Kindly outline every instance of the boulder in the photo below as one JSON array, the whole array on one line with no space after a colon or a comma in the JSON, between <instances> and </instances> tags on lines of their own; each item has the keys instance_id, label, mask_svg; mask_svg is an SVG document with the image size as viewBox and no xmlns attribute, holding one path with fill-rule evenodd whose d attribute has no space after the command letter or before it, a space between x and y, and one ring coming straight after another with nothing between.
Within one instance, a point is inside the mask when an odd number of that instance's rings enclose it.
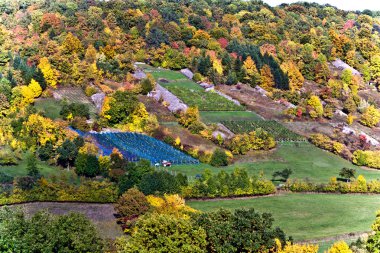
<instances>
[{"instance_id":1,"label":"boulder","mask_svg":"<svg viewBox=\"0 0 380 253\"><path fill-rule=\"evenodd\" d=\"M192 79L194 75L192 71L187 68L181 70L179 71L189 79Z\"/></svg>"},{"instance_id":2,"label":"boulder","mask_svg":"<svg viewBox=\"0 0 380 253\"><path fill-rule=\"evenodd\" d=\"M101 92L102 93L97 93L91 96L91 99L95 105L97 110L100 111L103 105L104 100L105 98L105 94Z\"/></svg>"}]
</instances>

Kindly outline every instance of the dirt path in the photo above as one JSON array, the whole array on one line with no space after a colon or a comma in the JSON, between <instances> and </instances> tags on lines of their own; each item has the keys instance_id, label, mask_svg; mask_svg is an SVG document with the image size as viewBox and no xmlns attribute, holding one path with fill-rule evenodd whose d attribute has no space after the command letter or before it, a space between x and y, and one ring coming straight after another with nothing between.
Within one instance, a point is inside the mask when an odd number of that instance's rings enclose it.
<instances>
[{"instance_id":1,"label":"dirt path","mask_svg":"<svg viewBox=\"0 0 380 253\"><path fill-rule=\"evenodd\" d=\"M363 236L370 234L369 230L368 232L364 232L348 233L334 236L326 237L318 239L314 239L301 241L297 241L297 243L306 244L315 244L333 241L345 240L355 240Z\"/></svg>"}]
</instances>

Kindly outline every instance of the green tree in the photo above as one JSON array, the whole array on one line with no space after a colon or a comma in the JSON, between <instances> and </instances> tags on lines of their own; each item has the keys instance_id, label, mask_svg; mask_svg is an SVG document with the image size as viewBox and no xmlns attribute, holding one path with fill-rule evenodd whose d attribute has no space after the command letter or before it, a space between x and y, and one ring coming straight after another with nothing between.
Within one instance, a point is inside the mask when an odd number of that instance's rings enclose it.
<instances>
[{"instance_id":1,"label":"green tree","mask_svg":"<svg viewBox=\"0 0 380 253\"><path fill-rule=\"evenodd\" d=\"M144 194L141 192L136 188L131 188L122 195L115 204L115 209L117 213L124 217L128 217L136 215L141 215L147 212L148 211L150 206Z\"/></svg>"},{"instance_id":2,"label":"green tree","mask_svg":"<svg viewBox=\"0 0 380 253\"><path fill-rule=\"evenodd\" d=\"M28 155L27 160L27 166L26 168L28 172L28 176L34 177L35 178L39 177L40 173L40 169L37 165L37 160L35 154L32 153Z\"/></svg>"},{"instance_id":3,"label":"green tree","mask_svg":"<svg viewBox=\"0 0 380 253\"><path fill-rule=\"evenodd\" d=\"M94 225L82 214L72 213L60 216L53 216L45 212L41 212L34 214L31 218L27 218L24 212L19 209L0 208L0 252L60 252L75 253L88 252L99 253L103 252L104 241L100 237Z\"/></svg>"},{"instance_id":4,"label":"green tree","mask_svg":"<svg viewBox=\"0 0 380 253\"><path fill-rule=\"evenodd\" d=\"M355 178L355 176L356 170L351 168L347 168L345 167L340 170L339 175L340 176L348 180L352 179L350 178Z\"/></svg>"},{"instance_id":5,"label":"green tree","mask_svg":"<svg viewBox=\"0 0 380 253\"><path fill-rule=\"evenodd\" d=\"M105 112L106 117L111 124L126 123L128 120L128 116L134 112L137 107L139 103L139 102L136 95L131 93L127 91L116 91L112 96L110 100L109 105L110 109Z\"/></svg>"},{"instance_id":6,"label":"green tree","mask_svg":"<svg viewBox=\"0 0 380 253\"><path fill-rule=\"evenodd\" d=\"M360 122L364 125L369 127L373 127L377 125L380 121L380 111L372 105L369 105L365 110L360 119Z\"/></svg>"},{"instance_id":7,"label":"green tree","mask_svg":"<svg viewBox=\"0 0 380 253\"><path fill-rule=\"evenodd\" d=\"M117 248L119 253L128 253L137 252L141 253L158 252L185 253L199 253L206 252L205 245L206 247L206 234L204 230L198 226L193 225L190 219L180 218L166 214L153 214L145 218L139 220L136 225L136 229L132 234L131 239L121 238L117 241Z\"/></svg>"},{"instance_id":8,"label":"green tree","mask_svg":"<svg viewBox=\"0 0 380 253\"><path fill-rule=\"evenodd\" d=\"M259 252L271 249L275 247L275 239L279 239L283 246L286 240L285 234L281 229L272 227L274 219L273 219L271 214L266 213L260 214L254 211L254 209L236 209L233 213L227 210L221 209L217 211L200 214L195 217L195 223L200 226L205 230L207 235L206 239L207 243L207 252Z\"/></svg>"},{"instance_id":9,"label":"green tree","mask_svg":"<svg viewBox=\"0 0 380 253\"><path fill-rule=\"evenodd\" d=\"M225 151L221 149L216 149L213 153L212 157L211 155L210 165L218 167L223 166L227 166L228 164L228 157Z\"/></svg>"},{"instance_id":10,"label":"green tree","mask_svg":"<svg viewBox=\"0 0 380 253\"><path fill-rule=\"evenodd\" d=\"M179 193L180 191L181 183L176 176L172 175L167 172L163 171L154 171L154 172L146 174L141 178L141 182L139 183L138 187L143 193L147 195L154 194L161 194L168 193L166 194Z\"/></svg>"},{"instance_id":11,"label":"green tree","mask_svg":"<svg viewBox=\"0 0 380 253\"><path fill-rule=\"evenodd\" d=\"M100 174L100 168L98 159L95 155L79 153L75 161L75 171L77 174L81 176L92 177L96 176Z\"/></svg>"}]
</instances>

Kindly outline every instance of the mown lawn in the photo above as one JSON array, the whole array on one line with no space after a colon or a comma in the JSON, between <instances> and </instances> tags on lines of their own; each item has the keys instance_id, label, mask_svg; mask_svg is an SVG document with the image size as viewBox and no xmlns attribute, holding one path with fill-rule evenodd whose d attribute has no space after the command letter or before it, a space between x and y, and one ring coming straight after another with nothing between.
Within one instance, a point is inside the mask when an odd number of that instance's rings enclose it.
<instances>
[{"instance_id":1,"label":"mown lawn","mask_svg":"<svg viewBox=\"0 0 380 253\"><path fill-rule=\"evenodd\" d=\"M216 168L206 164L192 165L176 165L171 167L170 170L184 173L190 176L194 176L201 173L204 169L209 168L213 172L217 173L221 170L232 172L237 167L246 169L250 175L257 175L262 172L267 179L271 179L273 172L287 168L292 169L293 173L289 178L308 179L317 183L327 183L331 177L338 177L339 171L344 167L356 169L356 175L361 174L368 180L380 179L380 171L372 170L365 170L357 166L353 165L348 161L340 157L316 147L308 143L303 143L298 146L281 144L275 152L267 155L263 160L255 162L248 162L236 163L226 167Z\"/></svg>"},{"instance_id":2,"label":"mown lawn","mask_svg":"<svg viewBox=\"0 0 380 253\"><path fill-rule=\"evenodd\" d=\"M272 213L275 220L275 225L283 229L288 236L292 236L296 240L302 240L323 238L351 232L358 232L371 231L370 226L374 222L376 211L380 209L380 199L378 195L344 195L322 194L296 194L294 193L281 196L265 197L253 199L235 200L205 201L188 201L187 204L196 209L206 212L216 210L220 208L232 209L241 208L253 208L260 212L267 212Z\"/></svg>"},{"instance_id":3,"label":"mown lawn","mask_svg":"<svg viewBox=\"0 0 380 253\"><path fill-rule=\"evenodd\" d=\"M201 111L200 114L201 118L204 123L219 123L222 121L226 121L231 120L231 121L252 120L261 120L262 118L255 113L254 112L246 111Z\"/></svg>"},{"instance_id":4,"label":"mown lawn","mask_svg":"<svg viewBox=\"0 0 380 253\"><path fill-rule=\"evenodd\" d=\"M22 176L26 176L28 172L27 171L26 166L27 168L27 163L25 159L19 162L19 164L12 166L1 166L0 164L0 172L3 172L11 176L15 177ZM54 175L69 174L69 172L58 167L52 166L40 161L38 161L37 165L40 169L40 172L43 176L48 177L46 176Z\"/></svg>"},{"instance_id":5,"label":"mown lawn","mask_svg":"<svg viewBox=\"0 0 380 253\"><path fill-rule=\"evenodd\" d=\"M60 117L60 112L62 108L61 102L56 100L53 98L48 98L44 99L40 99L36 100L34 106L37 110L37 112L41 112L47 117L52 119L56 119Z\"/></svg>"},{"instance_id":6,"label":"mown lawn","mask_svg":"<svg viewBox=\"0 0 380 253\"><path fill-rule=\"evenodd\" d=\"M186 79L186 77L182 74L179 72L170 70L158 69L148 68L146 71L146 73L150 73L155 79L163 78L169 80L173 80Z\"/></svg>"}]
</instances>

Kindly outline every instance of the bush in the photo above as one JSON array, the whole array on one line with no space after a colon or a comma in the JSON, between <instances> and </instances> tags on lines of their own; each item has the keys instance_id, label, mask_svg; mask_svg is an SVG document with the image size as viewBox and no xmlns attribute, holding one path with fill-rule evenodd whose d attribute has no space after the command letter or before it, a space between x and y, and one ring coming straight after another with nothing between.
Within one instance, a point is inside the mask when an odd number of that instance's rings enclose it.
<instances>
[{"instance_id":1,"label":"bush","mask_svg":"<svg viewBox=\"0 0 380 253\"><path fill-rule=\"evenodd\" d=\"M212 171L206 170L202 173L201 177L190 183L188 187L183 187L182 193L184 197L193 198L204 198L225 197L251 195L265 195L273 193L276 191L275 187L272 182L264 179L253 177L249 177L246 170L236 168L230 175L224 171L222 171L217 174L211 174Z\"/></svg>"},{"instance_id":2,"label":"bush","mask_svg":"<svg viewBox=\"0 0 380 253\"><path fill-rule=\"evenodd\" d=\"M227 166L228 164L228 157L224 150L218 149L216 149L211 157L210 164L211 165L217 167L223 166Z\"/></svg>"},{"instance_id":3,"label":"bush","mask_svg":"<svg viewBox=\"0 0 380 253\"><path fill-rule=\"evenodd\" d=\"M175 193L179 193L183 182L182 179L180 182L179 177L181 176L175 176L163 171L154 171L154 172L146 174L142 177L141 181L138 186L138 187L145 195L156 194L160 195L165 193L170 194Z\"/></svg>"},{"instance_id":4,"label":"bush","mask_svg":"<svg viewBox=\"0 0 380 253\"><path fill-rule=\"evenodd\" d=\"M78 175L82 175L88 177L93 177L100 174L100 169L99 162L96 156L91 154L85 154L79 153L76 159L75 164L75 171Z\"/></svg>"},{"instance_id":5,"label":"bush","mask_svg":"<svg viewBox=\"0 0 380 253\"><path fill-rule=\"evenodd\" d=\"M199 73L195 73L193 77L193 79L195 82L199 82L202 81L203 78L201 74Z\"/></svg>"},{"instance_id":6,"label":"bush","mask_svg":"<svg viewBox=\"0 0 380 253\"><path fill-rule=\"evenodd\" d=\"M122 195L115 204L115 209L117 213L124 217L137 216L141 215L145 213L149 210L149 204L144 194L137 189L135 188L131 188Z\"/></svg>"},{"instance_id":7,"label":"bush","mask_svg":"<svg viewBox=\"0 0 380 253\"><path fill-rule=\"evenodd\" d=\"M11 176L3 172L0 172L0 184L9 184L13 183L14 178Z\"/></svg>"},{"instance_id":8,"label":"bush","mask_svg":"<svg viewBox=\"0 0 380 253\"><path fill-rule=\"evenodd\" d=\"M380 169L380 151L368 151L356 150L353 154L353 163L360 166L367 166L373 168Z\"/></svg>"},{"instance_id":9,"label":"bush","mask_svg":"<svg viewBox=\"0 0 380 253\"><path fill-rule=\"evenodd\" d=\"M39 212L28 218L24 212L19 209L13 210L3 207L0 211L0 225L1 229L0 238L1 243L0 248L0 252L65 252L69 253L82 252L90 252L97 253L103 252L104 242L99 235L95 227L84 214L72 213L64 215L56 216L51 215L45 212Z\"/></svg>"},{"instance_id":10,"label":"bush","mask_svg":"<svg viewBox=\"0 0 380 253\"><path fill-rule=\"evenodd\" d=\"M8 147L0 147L0 165L3 165L7 166L12 165L16 165L18 162L16 157L13 151Z\"/></svg>"},{"instance_id":11,"label":"bush","mask_svg":"<svg viewBox=\"0 0 380 253\"><path fill-rule=\"evenodd\" d=\"M336 154L343 154L344 151L347 150L346 146L343 144L339 142L331 140L328 136L321 134L312 134L310 137L310 141L315 145L320 148L327 150Z\"/></svg>"},{"instance_id":12,"label":"bush","mask_svg":"<svg viewBox=\"0 0 380 253\"><path fill-rule=\"evenodd\" d=\"M69 104L64 104L60 112L60 115L65 119L67 119L70 115L72 118L77 116L82 117L86 117L84 118L89 119L90 114L89 111L89 106L85 104L79 103L73 103Z\"/></svg>"},{"instance_id":13,"label":"bush","mask_svg":"<svg viewBox=\"0 0 380 253\"><path fill-rule=\"evenodd\" d=\"M230 211L221 209L215 212L208 212L202 213L195 217L195 223L206 231L207 237L206 239L208 252L269 252L269 249L274 249L276 245L276 240L279 240L281 244L285 244L286 236L284 232L278 227L274 228L272 215L267 213L261 214L254 211L254 209L236 209L233 213Z\"/></svg>"},{"instance_id":14,"label":"bush","mask_svg":"<svg viewBox=\"0 0 380 253\"><path fill-rule=\"evenodd\" d=\"M64 181L50 182L43 178L36 181L31 177L23 177L21 178L17 178L15 186L8 196L0 195L0 205L18 203L32 201L65 201L88 202L110 203L117 200L117 190L116 185L107 181L100 182L83 178L81 180L79 185L70 184Z\"/></svg>"},{"instance_id":15,"label":"bush","mask_svg":"<svg viewBox=\"0 0 380 253\"><path fill-rule=\"evenodd\" d=\"M377 125L380 121L380 111L372 105L369 105L365 110L360 119L360 123L361 123L366 126L371 127L371 128Z\"/></svg>"}]
</instances>

